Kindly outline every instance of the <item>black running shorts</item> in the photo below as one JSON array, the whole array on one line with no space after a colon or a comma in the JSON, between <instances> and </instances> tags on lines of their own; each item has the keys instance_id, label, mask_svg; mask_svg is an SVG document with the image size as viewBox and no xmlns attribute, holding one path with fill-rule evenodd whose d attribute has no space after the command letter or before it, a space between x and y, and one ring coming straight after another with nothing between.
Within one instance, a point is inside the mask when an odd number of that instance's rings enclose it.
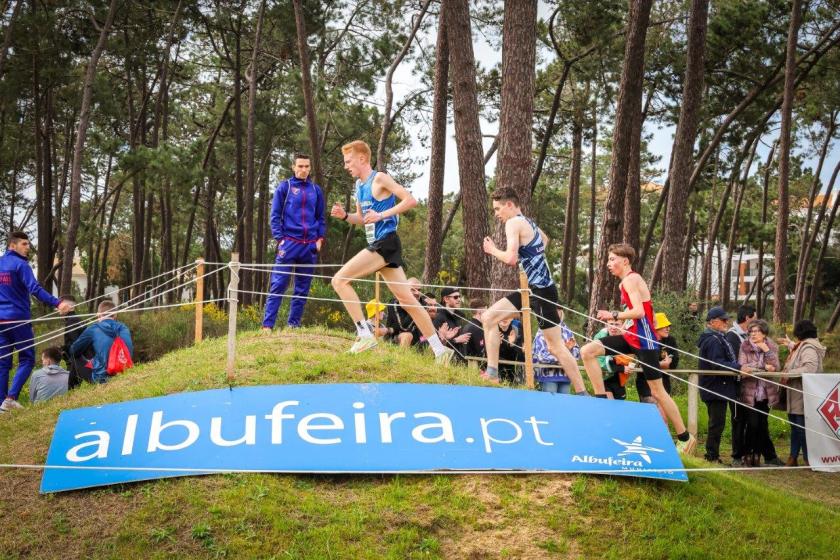
<instances>
[{"instance_id":1,"label":"black running shorts","mask_svg":"<svg viewBox=\"0 0 840 560\"><path fill-rule=\"evenodd\" d=\"M621 354L635 354L640 363L646 380L653 380L660 379L664 376L659 369L659 364L660 350L643 350L637 349L631 346L622 335L617 335L613 336L607 336L598 340L603 346L605 350L605 355L610 356Z\"/></svg>"},{"instance_id":2,"label":"black running shorts","mask_svg":"<svg viewBox=\"0 0 840 560\"><path fill-rule=\"evenodd\" d=\"M557 305L559 298L556 285L552 284L551 286L540 288L529 286L532 295L530 298L530 306L538 321L539 328L543 330L558 326L560 319L557 309ZM512 303L517 310L522 310L521 292L516 291L506 295L505 298Z\"/></svg>"},{"instance_id":3,"label":"black running shorts","mask_svg":"<svg viewBox=\"0 0 840 560\"><path fill-rule=\"evenodd\" d=\"M366 248L369 251L377 253L383 257L388 268L399 268L404 266L401 251L401 243L396 231L386 235L382 238L375 241Z\"/></svg>"}]
</instances>

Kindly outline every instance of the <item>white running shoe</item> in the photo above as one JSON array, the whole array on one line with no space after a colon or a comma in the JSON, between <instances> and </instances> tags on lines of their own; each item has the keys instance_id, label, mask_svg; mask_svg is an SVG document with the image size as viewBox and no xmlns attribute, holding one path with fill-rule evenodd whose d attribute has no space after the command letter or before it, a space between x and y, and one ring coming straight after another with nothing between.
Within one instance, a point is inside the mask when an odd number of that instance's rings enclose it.
<instances>
[{"instance_id":1,"label":"white running shoe","mask_svg":"<svg viewBox=\"0 0 840 560\"><path fill-rule=\"evenodd\" d=\"M443 352L435 357L435 363L439 365L449 365L454 355L454 350L450 348L444 348Z\"/></svg>"},{"instance_id":2,"label":"white running shoe","mask_svg":"<svg viewBox=\"0 0 840 560\"><path fill-rule=\"evenodd\" d=\"M348 352L348 353L353 354L357 354L373 348L378 344L376 337L364 337L356 340L356 341Z\"/></svg>"},{"instance_id":3,"label":"white running shoe","mask_svg":"<svg viewBox=\"0 0 840 560\"><path fill-rule=\"evenodd\" d=\"M14 409L22 409L25 407L15 400L7 398L3 402L0 406L0 410L6 412L10 411Z\"/></svg>"}]
</instances>

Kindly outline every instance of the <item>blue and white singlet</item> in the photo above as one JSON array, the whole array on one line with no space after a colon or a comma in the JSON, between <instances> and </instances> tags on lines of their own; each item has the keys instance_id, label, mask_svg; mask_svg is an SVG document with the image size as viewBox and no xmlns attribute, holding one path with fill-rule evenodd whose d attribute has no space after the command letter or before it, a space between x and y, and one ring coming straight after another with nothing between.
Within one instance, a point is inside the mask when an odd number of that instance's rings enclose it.
<instances>
[{"instance_id":1,"label":"blue and white singlet","mask_svg":"<svg viewBox=\"0 0 840 560\"><path fill-rule=\"evenodd\" d=\"M543 288L548 287L554 284L545 256L545 247L539 229L532 220L520 214L515 218L521 218L526 220L532 228L534 232L534 236L532 240L524 245L520 245L518 251L519 260L525 270L529 285L536 288Z\"/></svg>"},{"instance_id":2,"label":"blue and white singlet","mask_svg":"<svg viewBox=\"0 0 840 560\"><path fill-rule=\"evenodd\" d=\"M373 196L372 189L372 185L377 172L375 169L363 183L359 178L356 183L356 197L361 209L363 218L369 209L381 213L396 206L397 202L396 196L392 193L385 200L378 200ZM376 223L369 224L365 224L365 231L367 242L371 244L383 238L387 235L396 231L399 220L398 216L389 216Z\"/></svg>"}]
</instances>

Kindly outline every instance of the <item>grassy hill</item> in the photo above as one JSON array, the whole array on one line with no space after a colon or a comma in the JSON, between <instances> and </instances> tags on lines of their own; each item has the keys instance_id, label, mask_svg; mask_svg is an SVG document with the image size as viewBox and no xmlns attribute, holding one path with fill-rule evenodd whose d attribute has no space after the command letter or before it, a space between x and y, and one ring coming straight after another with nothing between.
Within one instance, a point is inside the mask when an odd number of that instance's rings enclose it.
<instances>
[{"instance_id":1,"label":"grassy hill","mask_svg":"<svg viewBox=\"0 0 840 560\"><path fill-rule=\"evenodd\" d=\"M473 559L520 558L836 558L836 538L840 524L840 476L800 471L696 473L688 484L581 475L313 475L230 474L162 480L44 496L38 494L41 470L1 469L0 474L0 558L460 558ZM239 337L237 385L344 382L419 382L481 384L476 373L460 367L437 368L430 357L386 347L355 357L344 353L350 342L345 333L308 329L269 337L247 332ZM0 417L0 463L43 464L60 409L228 386L223 371L225 343L217 338L142 365L104 386L86 386L63 398ZM688 466L710 466L701 460L691 459Z\"/></svg>"}]
</instances>

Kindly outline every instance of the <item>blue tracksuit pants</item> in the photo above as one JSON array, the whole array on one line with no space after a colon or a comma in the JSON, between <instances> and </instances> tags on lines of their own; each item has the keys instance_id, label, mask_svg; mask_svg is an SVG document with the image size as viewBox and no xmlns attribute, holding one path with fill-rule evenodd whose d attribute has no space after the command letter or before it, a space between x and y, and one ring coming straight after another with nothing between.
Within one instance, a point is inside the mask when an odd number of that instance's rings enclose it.
<instances>
[{"instance_id":1,"label":"blue tracksuit pants","mask_svg":"<svg viewBox=\"0 0 840 560\"><path fill-rule=\"evenodd\" d=\"M33 344L34 334L31 323L19 323L11 326L0 323L0 402L8 396L17 399L32 371L35 364L35 350ZM9 390L9 374L13 364L13 352L18 351L18 366Z\"/></svg>"},{"instance_id":2,"label":"blue tracksuit pants","mask_svg":"<svg viewBox=\"0 0 840 560\"><path fill-rule=\"evenodd\" d=\"M306 300L303 298L308 295L314 270L312 266L299 266L316 264L318 257L316 244L297 242L286 239L281 241L276 254L275 265L271 276L270 291L272 295L267 297L263 326L273 328L276 322L277 314L282 302L282 296L286 291L294 273L294 284L293 295L298 297L292 298L288 320L288 326L299 328Z\"/></svg>"}]
</instances>

